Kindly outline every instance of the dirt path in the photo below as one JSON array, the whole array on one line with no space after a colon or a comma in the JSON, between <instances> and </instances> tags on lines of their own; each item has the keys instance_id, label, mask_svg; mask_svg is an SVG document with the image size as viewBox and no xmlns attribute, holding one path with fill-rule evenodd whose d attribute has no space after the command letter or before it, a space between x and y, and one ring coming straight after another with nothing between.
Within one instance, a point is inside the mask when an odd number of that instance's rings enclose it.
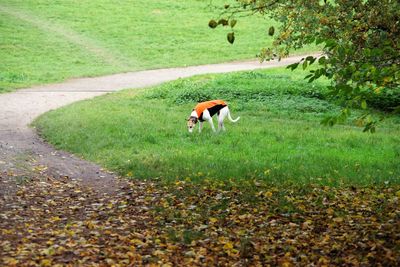
<instances>
[{"instance_id":1,"label":"dirt path","mask_svg":"<svg viewBox=\"0 0 400 267\"><path fill-rule=\"evenodd\" d=\"M162 69L111 75L102 77L74 79L63 83L40 86L0 95L0 173L11 173L22 177L34 169L42 171L54 177L60 177L67 176L74 179L81 179L83 183L101 191L112 192L116 187L115 175L102 170L99 166L83 160L64 152L56 150L38 137L34 130L28 126L36 117L50 110L55 109L73 102L128 88L140 88L155 85L163 82L205 73L219 73L282 66L299 61L302 57L298 56L285 59L279 62L275 61L261 64L255 61L229 63L178 68Z\"/></svg>"}]
</instances>

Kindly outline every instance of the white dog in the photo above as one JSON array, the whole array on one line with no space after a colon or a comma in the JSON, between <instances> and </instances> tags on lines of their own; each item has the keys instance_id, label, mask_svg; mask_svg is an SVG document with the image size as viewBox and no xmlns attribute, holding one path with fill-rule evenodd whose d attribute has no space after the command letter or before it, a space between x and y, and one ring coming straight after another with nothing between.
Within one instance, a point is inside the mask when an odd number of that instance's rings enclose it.
<instances>
[{"instance_id":1,"label":"white dog","mask_svg":"<svg viewBox=\"0 0 400 267\"><path fill-rule=\"evenodd\" d=\"M213 115L218 114L218 131L222 130L225 131L224 120L227 116L231 122L236 122L241 118L239 117L234 120L231 116L229 109L227 105L224 101L220 100L211 100L213 101L208 101L200 103L196 105L187 121L187 124L189 132L192 133L195 126L199 120L199 134L202 130L204 120L209 122L213 131L216 132L212 119Z\"/></svg>"}]
</instances>

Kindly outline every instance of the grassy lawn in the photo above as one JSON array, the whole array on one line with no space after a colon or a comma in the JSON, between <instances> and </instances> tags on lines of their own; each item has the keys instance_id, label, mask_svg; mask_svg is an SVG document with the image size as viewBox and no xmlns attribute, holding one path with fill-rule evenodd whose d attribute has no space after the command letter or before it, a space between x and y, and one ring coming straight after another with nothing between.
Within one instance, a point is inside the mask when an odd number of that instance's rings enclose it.
<instances>
[{"instance_id":1,"label":"grassy lawn","mask_svg":"<svg viewBox=\"0 0 400 267\"><path fill-rule=\"evenodd\" d=\"M258 17L242 18L234 29L237 39L233 46L226 41L226 34L230 29L221 29L211 30L207 25L210 18L217 17L220 12L210 9L208 1L165 1L155 0L121 1L117 4L111 1L98 0L92 1L16 1L0 0L0 59L0 92L33 85L60 81L74 77L91 76L128 71L156 68L191 65L254 58L260 48L271 43L265 29L274 23L270 20ZM223 1L212 1L218 5L223 6ZM316 48L308 48L300 52L310 51Z\"/></svg>"},{"instance_id":2,"label":"grassy lawn","mask_svg":"<svg viewBox=\"0 0 400 267\"><path fill-rule=\"evenodd\" d=\"M304 73L297 71L292 73L284 69L267 70L216 75L207 75L174 81L145 91L127 90L78 103L46 114L34 122L45 138L58 148L67 150L99 163L126 176L138 178L158 178L164 181L180 180L233 182L242 185L255 180L277 185L296 184L301 186L309 184L342 185L399 184L400 178L400 118L395 116L389 117L380 125L377 134L362 133L362 129L352 126L352 120L347 124L331 127L320 126L320 119L340 109L333 99L329 101L325 87L327 80L310 85L302 79ZM237 124L226 123L227 133L213 134L207 124L201 135L187 133L185 120L197 101L216 98L225 99L230 105L233 117L242 116ZM361 112L353 110L353 119Z\"/></svg>"}]
</instances>

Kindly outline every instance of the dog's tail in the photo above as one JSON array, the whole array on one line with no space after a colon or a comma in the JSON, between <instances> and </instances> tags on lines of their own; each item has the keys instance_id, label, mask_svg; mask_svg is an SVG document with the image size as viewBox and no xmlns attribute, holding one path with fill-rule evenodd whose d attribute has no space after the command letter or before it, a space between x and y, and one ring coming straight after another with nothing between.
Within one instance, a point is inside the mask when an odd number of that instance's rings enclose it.
<instances>
[{"instance_id":1,"label":"dog's tail","mask_svg":"<svg viewBox=\"0 0 400 267\"><path fill-rule=\"evenodd\" d=\"M228 117L228 118L230 121L235 123L236 122L240 119L240 116L235 119L232 119L229 109L228 111L228 115L227 113Z\"/></svg>"}]
</instances>

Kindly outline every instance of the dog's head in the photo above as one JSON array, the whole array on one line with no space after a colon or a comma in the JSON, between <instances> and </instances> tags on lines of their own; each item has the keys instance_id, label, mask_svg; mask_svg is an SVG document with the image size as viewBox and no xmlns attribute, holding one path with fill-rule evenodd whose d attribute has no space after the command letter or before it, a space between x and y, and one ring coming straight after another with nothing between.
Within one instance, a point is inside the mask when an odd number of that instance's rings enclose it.
<instances>
[{"instance_id":1,"label":"dog's head","mask_svg":"<svg viewBox=\"0 0 400 267\"><path fill-rule=\"evenodd\" d=\"M190 116L187 120L188 131L191 133L192 133L195 126L198 120L198 118L193 116Z\"/></svg>"}]
</instances>

